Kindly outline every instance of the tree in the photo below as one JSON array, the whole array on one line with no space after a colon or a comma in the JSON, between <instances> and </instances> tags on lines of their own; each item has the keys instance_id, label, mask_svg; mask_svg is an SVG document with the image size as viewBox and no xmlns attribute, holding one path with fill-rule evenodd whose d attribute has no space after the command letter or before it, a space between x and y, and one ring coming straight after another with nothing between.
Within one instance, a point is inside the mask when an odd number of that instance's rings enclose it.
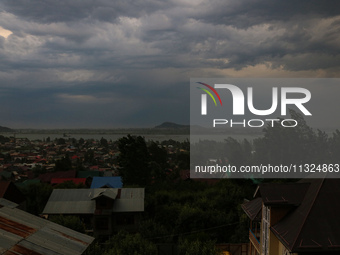
<instances>
[{"instance_id":1,"label":"tree","mask_svg":"<svg viewBox=\"0 0 340 255\"><path fill-rule=\"evenodd\" d=\"M103 147L107 148L108 146L108 141L104 138L102 137L100 140L100 145Z\"/></svg>"},{"instance_id":2,"label":"tree","mask_svg":"<svg viewBox=\"0 0 340 255\"><path fill-rule=\"evenodd\" d=\"M120 174L122 177L124 185L137 185L144 186L150 183L151 175L149 167L148 167L150 160L149 154L146 143L144 138L140 136L129 136L121 138L118 142L118 146L120 153L118 157L118 163L121 168L120 170Z\"/></svg>"},{"instance_id":3,"label":"tree","mask_svg":"<svg viewBox=\"0 0 340 255\"><path fill-rule=\"evenodd\" d=\"M150 142L152 143L148 146L148 150L150 155L150 161L153 161L160 165L164 170L167 166L167 152L163 147L159 147L162 146L154 142Z\"/></svg>"},{"instance_id":4,"label":"tree","mask_svg":"<svg viewBox=\"0 0 340 255\"><path fill-rule=\"evenodd\" d=\"M46 167L44 167L40 165L36 165L36 166L32 168L32 172L33 172L35 177L40 176L38 175L43 174L47 172Z\"/></svg>"},{"instance_id":5,"label":"tree","mask_svg":"<svg viewBox=\"0 0 340 255\"><path fill-rule=\"evenodd\" d=\"M22 193L25 195L26 199L26 203L27 212L28 212L35 215L39 215L43 210L51 194L53 189L50 185L43 183L39 183L37 184L32 184L27 187L21 189Z\"/></svg>"},{"instance_id":6,"label":"tree","mask_svg":"<svg viewBox=\"0 0 340 255\"><path fill-rule=\"evenodd\" d=\"M66 144L66 140L63 138L56 138L55 140L58 145L62 145Z\"/></svg>"},{"instance_id":7,"label":"tree","mask_svg":"<svg viewBox=\"0 0 340 255\"><path fill-rule=\"evenodd\" d=\"M79 144L82 145L86 142L85 141L83 138L80 138L78 141Z\"/></svg>"},{"instance_id":8,"label":"tree","mask_svg":"<svg viewBox=\"0 0 340 255\"><path fill-rule=\"evenodd\" d=\"M226 156L228 157L229 161L232 165L239 166L244 163L244 154L242 149L242 145L235 139L231 137L229 137L225 140L226 144L226 151L227 155Z\"/></svg>"},{"instance_id":9,"label":"tree","mask_svg":"<svg viewBox=\"0 0 340 255\"><path fill-rule=\"evenodd\" d=\"M301 114L294 111L290 110L291 117L298 122L297 126L293 128L283 126L277 123L274 124L274 127L269 126L264 129L264 137L260 138L254 140L255 151L256 151L255 155L256 163L284 164L314 163L319 151L319 145L317 142L317 136L311 127L309 127Z\"/></svg>"},{"instance_id":10,"label":"tree","mask_svg":"<svg viewBox=\"0 0 340 255\"><path fill-rule=\"evenodd\" d=\"M84 158L84 162L87 163L91 164L95 164L94 152L91 148L89 151L88 149L85 153Z\"/></svg>"},{"instance_id":11,"label":"tree","mask_svg":"<svg viewBox=\"0 0 340 255\"><path fill-rule=\"evenodd\" d=\"M57 187L54 188L59 189L81 189L86 188L84 184L82 183L76 184L72 181L68 181L61 183L55 186Z\"/></svg>"},{"instance_id":12,"label":"tree","mask_svg":"<svg viewBox=\"0 0 340 255\"><path fill-rule=\"evenodd\" d=\"M65 154L67 155L60 160L57 160L55 164L55 171L67 171L71 169L72 169L72 163L70 159L68 154Z\"/></svg>"},{"instance_id":13,"label":"tree","mask_svg":"<svg viewBox=\"0 0 340 255\"><path fill-rule=\"evenodd\" d=\"M194 241L191 241L186 240L182 241L179 247L179 255L198 255L196 254L205 255L221 255L222 253L221 251L217 249L214 242L212 241L207 241L203 242L198 240Z\"/></svg>"},{"instance_id":14,"label":"tree","mask_svg":"<svg viewBox=\"0 0 340 255\"><path fill-rule=\"evenodd\" d=\"M140 234L130 234L121 231L106 243L107 247L106 251L103 255L156 255L158 254L156 245L143 238Z\"/></svg>"},{"instance_id":15,"label":"tree","mask_svg":"<svg viewBox=\"0 0 340 255\"><path fill-rule=\"evenodd\" d=\"M168 182L156 183L146 189L145 214L152 222L146 222L141 232L145 233L145 237L156 242L160 240L164 242L170 241L176 242L184 237L188 240L193 241L200 240L198 241L214 240L219 243L227 243L233 241L247 240L248 236L248 222L240 206L244 198L252 196L254 188L251 181L241 183L237 180L224 179L213 185L209 185L205 183L185 181L174 183ZM162 229L167 229L167 233ZM151 237L158 237L157 239Z\"/></svg>"},{"instance_id":16,"label":"tree","mask_svg":"<svg viewBox=\"0 0 340 255\"><path fill-rule=\"evenodd\" d=\"M149 167L153 181L164 181L166 178L166 171L169 167L169 165L167 161L168 159L167 151L158 143L152 141L150 145L149 143L148 149L150 157Z\"/></svg>"},{"instance_id":17,"label":"tree","mask_svg":"<svg viewBox=\"0 0 340 255\"><path fill-rule=\"evenodd\" d=\"M337 162L339 160L340 156L340 131L337 129L333 134L329 141L329 145L330 147L331 153L330 157L332 162Z\"/></svg>"},{"instance_id":18,"label":"tree","mask_svg":"<svg viewBox=\"0 0 340 255\"><path fill-rule=\"evenodd\" d=\"M140 223L139 228L139 233L141 233L142 237L146 239L149 239L155 242L160 243L166 243L170 241L171 241L171 236L167 228L152 219L148 219Z\"/></svg>"},{"instance_id":19,"label":"tree","mask_svg":"<svg viewBox=\"0 0 340 255\"><path fill-rule=\"evenodd\" d=\"M62 215L54 215L49 217L49 220L53 222L63 226L74 230L81 233L85 233L85 226L84 224L79 217L75 216L67 215L66 216Z\"/></svg>"}]
</instances>

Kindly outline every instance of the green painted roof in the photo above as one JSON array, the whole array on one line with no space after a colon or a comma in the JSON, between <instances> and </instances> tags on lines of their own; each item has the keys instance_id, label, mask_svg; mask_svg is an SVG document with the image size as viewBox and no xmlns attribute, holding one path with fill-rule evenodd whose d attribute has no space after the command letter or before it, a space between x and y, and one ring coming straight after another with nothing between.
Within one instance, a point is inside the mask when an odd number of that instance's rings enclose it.
<instances>
[{"instance_id":1,"label":"green painted roof","mask_svg":"<svg viewBox=\"0 0 340 255\"><path fill-rule=\"evenodd\" d=\"M78 171L77 174L77 178L85 178L99 176L99 177L103 176L103 173L98 171Z\"/></svg>"}]
</instances>

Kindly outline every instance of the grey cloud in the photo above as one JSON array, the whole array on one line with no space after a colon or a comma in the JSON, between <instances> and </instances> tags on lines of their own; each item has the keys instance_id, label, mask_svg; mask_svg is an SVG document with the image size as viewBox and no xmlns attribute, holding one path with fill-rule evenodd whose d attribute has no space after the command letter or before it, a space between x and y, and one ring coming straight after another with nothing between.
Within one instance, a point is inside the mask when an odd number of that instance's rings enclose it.
<instances>
[{"instance_id":1,"label":"grey cloud","mask_svg":"<svg viewBox=\"0 0 340 255\"><path fill-rule=\"evenodd\" d=\"M43 43L35 53L40 57L42 66L53 66L52 62L47 63L43 59L44 55L56 60L55 65L61 64L66 66L79 65L83 67L91 63L89 69L98 66L112 65L122 68L147 68L159 66L184 67L199 67L234 68L239 70L249 65L254 65L268 61L272 61L275 66L288 66L279 60L286 55L313 53L320 51L331 56L339 49L338 43L329 44L338 39L339 25L337 20L322 29L329 30L321 37L315 39L311 38L321 31L312 31L312 35L305 31L318 24L321 18L329 18L338 14L338 1L328 1L324 3L313 1L300 1L296 3L289 1L271 1L267 0L247 1L209 1L197 6L187 6L168 2L136 1L120 1L116 2L100 1L95 3L91 1L73 1L65 3L44 1L39 7L35 6L36 1L24 1L21 5L8 1L3 2L3 9L18 15L17 28L23 27L25 31L41 39ZM99 10L104 10L110 12L111 8L115 23L102 22L105 15L94 14ZM228 58L228 63L218 61L212 62L203 59ZM267 26L262 38L258 36L259 31L256 27ZM21 19L30 19L33 23L24 23ZM281 34L274 35L277 30L282 30ZM75 16L71 14L72 10L77 10ZM136 17L129 20L123 17ZM61 23L47 23L53 21ZM70 61L71 55L74 61Z\"/></svg>"},{"instance_id":2,"label":"grey cloud","mask_svg":"<svg viewBox=\"0 0 340 255\"><path fill-rule=\"evenodd\" d=\"M184 123L188 118L188 91L184 90L189 82L190 76L212 75L220 74L217 70L234 69L242 73L243 69L261 64L273 69L280 68L290 71L322 70L325 74L337 75L340 65L340 10L338 1L320 1L312 0L290 1L255 0L203 1L199 4L195 1L174 0L170 1L105 0L95 1L85 0L63 1L5 0L0 2L0 25L14 33L6 38L0 36L0 88L6 97L2 103L9 112L12 105L12 114L2 111L1 118L29 123L40 122L36 115L41 115L50 123L67 120L67 125L87 125L89 116L99 125L104 125L107 118L123 123L151 123L177 119ZM46 105L44 112L35 105ZM117 108L116 112L109 111Z\"/></svg>"},{"instance_id":3,"label":"grey cloud","mask_svg":"<svg viewBox=\"0 0 340 255\"><path fill-rule=\"evenodd\" d=\"M94 1L90 0L71 0L73 1L63 0L59 1L47 0L42 1L36 0L20 0L16 1L4 0L0 6L2 10L9 12L28 20L40 23L69 22L76 21L82 19L98 20L112 22L118 17L122 16L135 17L139 17L145 13L150 12L156 8L163 8L168 5L167 2L152 0L143 1L133 0L115 0L117 1L103 0Z\"/></svg>"},{"instance_id":4,"label":"grey cloud","mask_svg":"<svg viewBox=\"0 0 340 255\"><path fill-rule=\"evenodd\" d=\"M297 1L289 0L283 1L261 0L250 1L248 0L233 0L225 1L213 0L205 3L202 7L202 11L193 16L193 18L216 24L221 24L232 25L238 28L244 29L252 26L266 23L281 22L285 22L291 19L298 20L304 17L331 17L339 15L340 4L339 1L334 0L321 2L317 0L303 0Z\"/></svg>"}]
</instances>

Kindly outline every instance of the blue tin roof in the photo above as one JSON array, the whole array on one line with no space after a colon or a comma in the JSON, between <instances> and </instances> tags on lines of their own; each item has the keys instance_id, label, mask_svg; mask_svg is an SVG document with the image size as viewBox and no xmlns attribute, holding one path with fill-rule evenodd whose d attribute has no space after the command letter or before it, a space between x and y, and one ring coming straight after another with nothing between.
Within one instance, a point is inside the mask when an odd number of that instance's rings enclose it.
<instances>
[{"instance_id":1,"label":"blue tin roof","mask_svg":"<svg viewBox=\"0 0 340 255\"><path fill-rule=\"evenodd\" d=\"M123 186L122 180L120 176L117 176L113 177L93 177L92 183L90 189L106 187L111 188L122 188Z\"/></svg>"}]
</instances>

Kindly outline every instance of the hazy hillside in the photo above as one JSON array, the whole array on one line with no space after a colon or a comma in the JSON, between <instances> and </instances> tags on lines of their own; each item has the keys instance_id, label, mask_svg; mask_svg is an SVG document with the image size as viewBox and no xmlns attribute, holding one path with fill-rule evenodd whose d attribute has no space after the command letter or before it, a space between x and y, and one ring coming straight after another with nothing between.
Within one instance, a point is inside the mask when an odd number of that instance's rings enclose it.
<instances>
[{"instance_id":1,"label":"hazy hillside","mask_svg":"<svg viewBox=\"0 0 340 255\"><path fill-rule=\"evenodd\" d=\"M0 126L0 132L12 132L15 131L7 127Z\"/></svg>"},{"instance_id":2,"label":"hazy hillside","mask_svg":"<svg viewBox=\"0 0 340 255\"><path fill-rule=\"evenodd\" d=\"M191 127L188 125L183 125L170 122L165 122L160 125L154 127L157 128L172 129L183 129Z\"/></svg>"}]
</instances>

